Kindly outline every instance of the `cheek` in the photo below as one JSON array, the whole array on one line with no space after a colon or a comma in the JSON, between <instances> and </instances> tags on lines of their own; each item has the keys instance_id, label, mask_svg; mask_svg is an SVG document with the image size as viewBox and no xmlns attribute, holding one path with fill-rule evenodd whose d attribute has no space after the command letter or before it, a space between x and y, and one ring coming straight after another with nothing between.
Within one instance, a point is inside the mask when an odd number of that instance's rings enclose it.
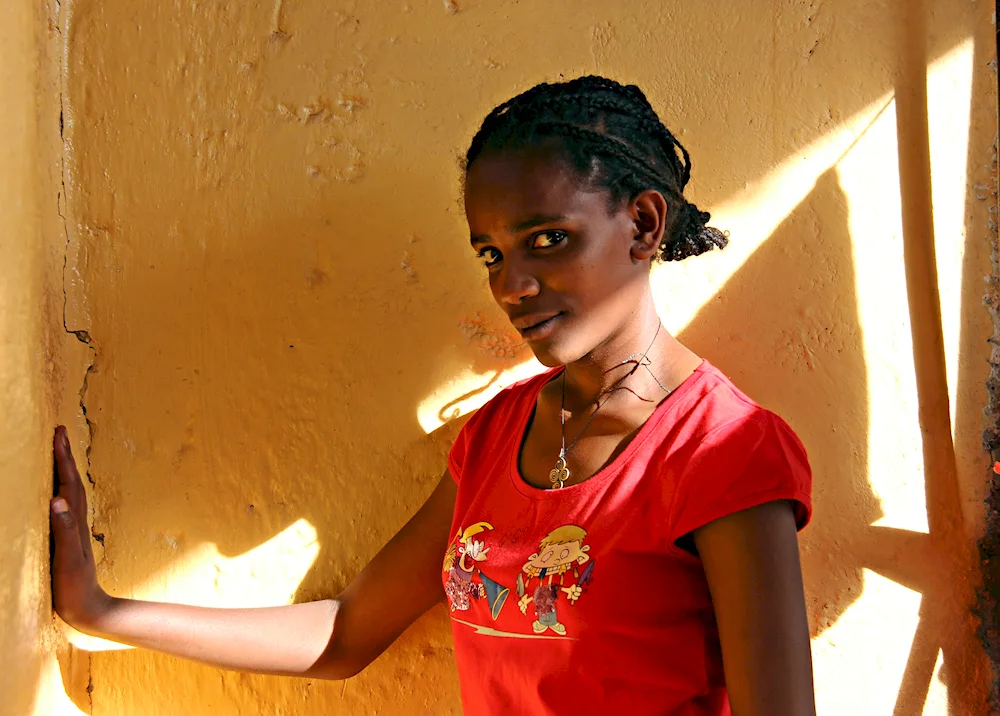
<instances>
[{"instance_id":1,"label":"cheek","mask_svg":"<svg viewBox=\"0 0 1000 716\"><path fill-rule=\"evenodd\" d=\"M599 300L616 291L630 280L635 268L626 249L622 248L620 238L607 236L602 238L592 238L587 241L576 251L567 253L567 258L553 267L549 280L555 286L580 294L582 298Z\"/></svg>"}]
</instances>

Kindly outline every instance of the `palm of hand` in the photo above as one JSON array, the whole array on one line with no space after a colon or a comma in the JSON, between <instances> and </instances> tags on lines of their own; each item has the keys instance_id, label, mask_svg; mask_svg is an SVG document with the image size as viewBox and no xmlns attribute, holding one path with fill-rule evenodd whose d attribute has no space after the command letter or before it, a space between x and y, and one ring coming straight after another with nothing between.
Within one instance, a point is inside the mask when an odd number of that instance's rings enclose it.
<instances>
[{"instance_id":1,"label":"palm of hand","mask_svg":"<svg viewBox=\"0 0 1000 716\"><path fill-rule=\"evenodd\" d=\"M86 493L72 454L65 428L58 428L53 441L58 482L58 496L51 501L51 529L54 545L51 567L53 602L56 611L67 623L82 630L93 624L107 604L109 597L98 584L91 539L87 524L87 504Z\"/></svg>"}]
</instances>

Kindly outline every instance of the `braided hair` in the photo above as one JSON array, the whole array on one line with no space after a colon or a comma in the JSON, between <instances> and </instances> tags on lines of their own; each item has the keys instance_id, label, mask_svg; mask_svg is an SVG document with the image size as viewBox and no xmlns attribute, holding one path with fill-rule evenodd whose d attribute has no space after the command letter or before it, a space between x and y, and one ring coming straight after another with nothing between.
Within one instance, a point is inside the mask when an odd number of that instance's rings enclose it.
<instances>
[{"instance_id":1,"label":"braided hair","mask_svg":"<svg viewBox=\"0 0 1000 716\"><path fill-rule=\"evenodd\" d=\"M676 261L728 245L727 234L706 225L711 216L684 199L683 191L691 176L691 161L687 151L659 119L643 92L636 85L623 85L600 76L585 76L562 83L542 83L499 105L486 117L468 149L465 164L466 172L480 156L505 150L553 144L567 163L592 186L602 187L609 191L614 206L649 189L659 190L671 208L669 223L656 256L661 260Z\"/></svg>"}]
</instances>

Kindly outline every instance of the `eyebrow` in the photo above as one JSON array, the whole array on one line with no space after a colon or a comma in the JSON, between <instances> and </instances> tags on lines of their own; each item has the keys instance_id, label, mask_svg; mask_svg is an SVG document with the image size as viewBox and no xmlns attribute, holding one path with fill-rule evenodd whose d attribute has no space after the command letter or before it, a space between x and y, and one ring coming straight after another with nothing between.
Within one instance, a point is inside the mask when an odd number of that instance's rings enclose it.
<instances>
[{"instance_id":1,"label":"eyebrow","mask_svg":"<svg viewBox=\"0 0 1000 716\"><path fill-rule=\"evenodd\" d=\"M521 233L535 227L551 223L563 221L567 218L563 215L536 215L510 226L508 230L512 233ZM470 237L470 243L474 246L490 242L489 237L484 235L474 235Z\"/></svg>"}]
</instances>

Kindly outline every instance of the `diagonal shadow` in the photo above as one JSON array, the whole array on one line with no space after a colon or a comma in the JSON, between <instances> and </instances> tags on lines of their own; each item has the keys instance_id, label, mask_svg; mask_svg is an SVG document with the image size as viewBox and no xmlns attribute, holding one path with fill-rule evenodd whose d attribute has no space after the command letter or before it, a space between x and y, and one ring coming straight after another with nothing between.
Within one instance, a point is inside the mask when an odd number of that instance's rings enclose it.
<instances>
[{"instance_id":1,"label":"diagonal shadow","mask_svg":"<svg viewBox=\"0 0 1000 716\"><path fill-rule=\"evenodd\" d=\"M912 13L907 13L896 28L900 57L895 86L904 259L924 464L925 488L929 535L919 537L910 548L900 552L906 562L895 566L900 578L916 583L923 596L917 626L893 715L919 714L924 706L939 650L943 657L943 675L947 682L950 713L979 713L984 707L985 664L967 608L973 601L969 577L977 572L973 553L968 544L963 517L957 457L952 432L944 337L938 281L932 195L927 83L927 7L917 2ZM968 300L963 302L963 328L968 331ZM876 528L870 531L873 541L882 539L883 530ZM964 284L976 279L972 270L963 273ZM927 571L927 562L936 564L934 572ZM970 149L975 143L975 136L970 132ZM960 347L965 354L969 347L963 342Z\"/></svg>"},{"instance_id":2,"label":"diagonal shadow","mask_svg":"<svg viewBox=\"0 0 1000 716\"><path fill-rule=\"evenodd\" d=\"M862 593L862 560L853 541L845 537L865 529L882 515L867 479L869 422L867 376L859 323L847 203L833 168L821 176L810 193L679 335L680 340L718 366L749 394L783 416L798 433L806 447L814 470L814 520L802 537L802 557L812 635L816 636L834 623ZM821 386L840 386L835 392L824 392Z\"/></svg>"}]
</instances>

